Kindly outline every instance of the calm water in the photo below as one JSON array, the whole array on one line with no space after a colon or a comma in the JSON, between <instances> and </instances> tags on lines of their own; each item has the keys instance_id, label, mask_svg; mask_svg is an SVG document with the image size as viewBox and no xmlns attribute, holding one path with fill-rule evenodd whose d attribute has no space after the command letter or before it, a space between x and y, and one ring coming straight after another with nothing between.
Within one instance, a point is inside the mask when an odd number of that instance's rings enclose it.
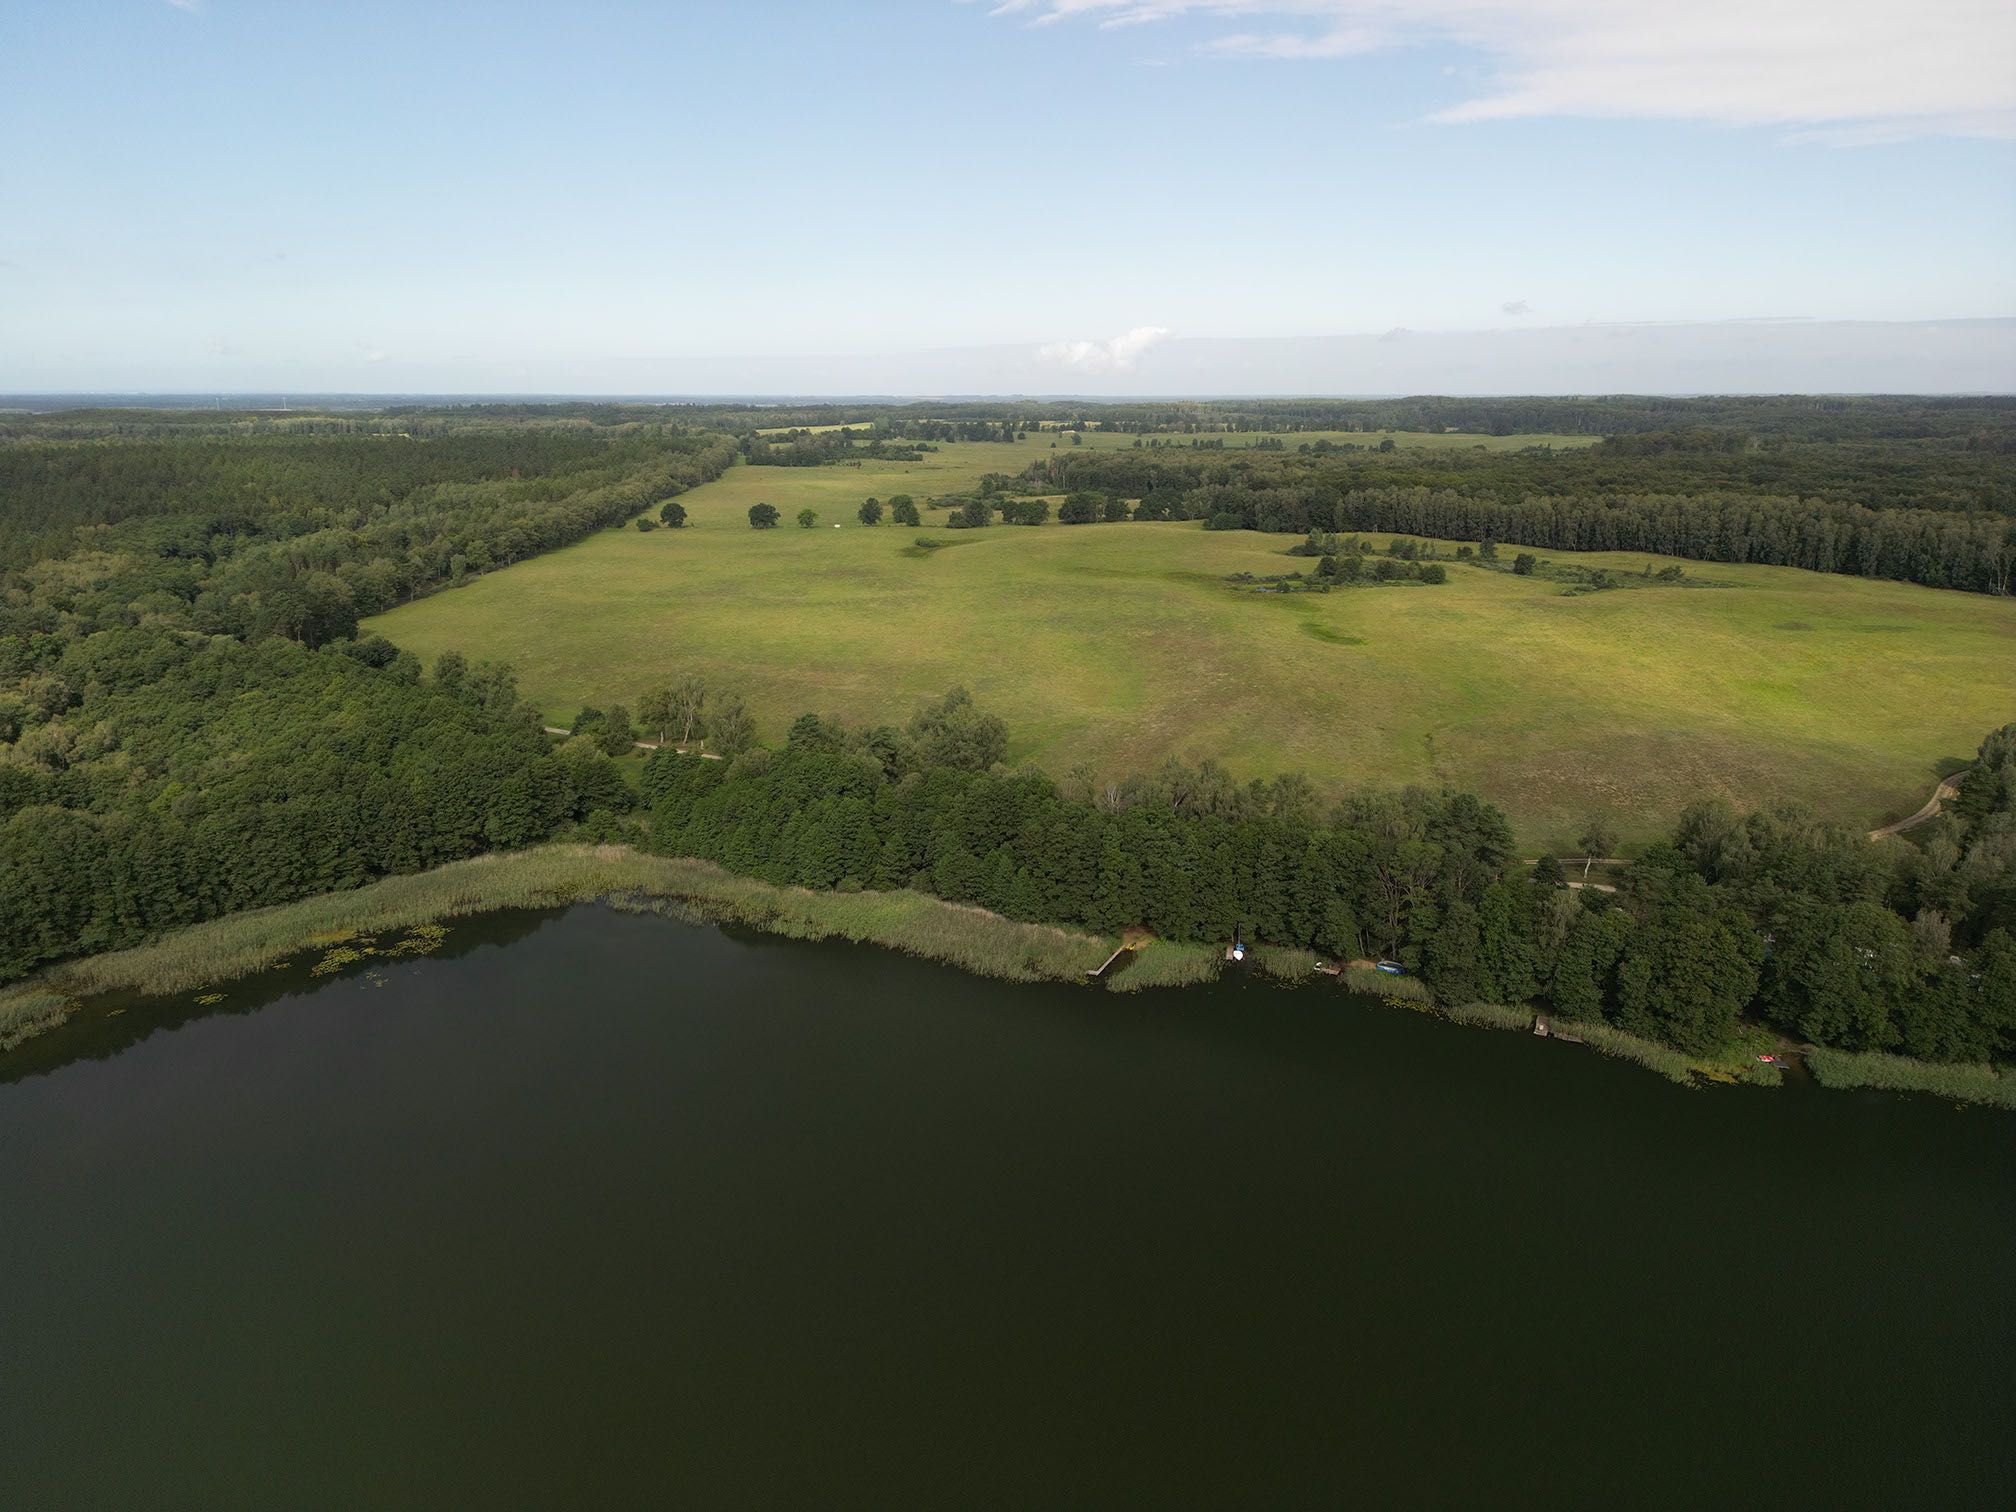
<instances>
[{"instance_id":1,"label":"calm water","mask_svg":"<svg viewBox=\"0 0 2016 1512\"><path fill-rule=\"evenodd\" d=\"M1235 984L1134 998L989 983L881 952L753 938L582 908L461 925L456 953L318 987L282 977L201 1017L143 1009L73 1026L0 1068L0 1503L25 1507L659 1504L902 1507L1114 1505L2005 1506L2016 1477L2016 1119L1883 1095L1685 1090L1557 1044L1455 1027L1326 992Z\"/></svg>"}]
</instances>

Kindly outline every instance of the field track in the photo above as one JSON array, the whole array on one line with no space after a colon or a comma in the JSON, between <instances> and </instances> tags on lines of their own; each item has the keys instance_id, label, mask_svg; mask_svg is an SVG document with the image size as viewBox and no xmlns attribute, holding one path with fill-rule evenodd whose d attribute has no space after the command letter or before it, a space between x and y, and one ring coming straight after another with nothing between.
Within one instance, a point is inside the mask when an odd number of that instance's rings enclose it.
<instances>
[{"instance_id":1,"label":"field track","mask_svg":"<svg viewBox=\"0 0 2016 1512\"><path fill-rule=\"evenodd\" d=\"M1873 841L1881 840L1928 821L1939 813L1943 803L1957 797L1960 783L1972 768L1965 768L1940 780L1927 802L1915 813L1891 824L1870 831L1868 838Z\"/></svg>"}]
</instances>

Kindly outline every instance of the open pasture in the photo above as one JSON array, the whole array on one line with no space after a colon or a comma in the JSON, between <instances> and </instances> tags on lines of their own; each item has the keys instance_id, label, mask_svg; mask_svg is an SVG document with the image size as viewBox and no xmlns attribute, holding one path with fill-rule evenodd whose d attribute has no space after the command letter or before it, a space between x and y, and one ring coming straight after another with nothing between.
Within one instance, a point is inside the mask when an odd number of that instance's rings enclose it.
<instances>
[{"instance_id":1,"label":"open pasture","mask_svg":"<svg viewBox=\"0 0 2016 1512\"><path fill-rule=\"evenodd\" d=\"M923 530L859 527L853 510L863 496L962 489L1026 444L946 446L923 462L799 469L738 467L685 497L692 524L680 531L615 530L390 612L369 625L427 660L449 648L514 663L524 691L556 723L587 703L627 702L686 668L746 695L767 739L806 709L861 722L901 722L918 702L960 682L1011 725L1012 754L1061 775L1080 763L1114 777L1171 756L1215 757L1243 778L1298 768L1332 791L1360 782L1447 782L1479 791L1511 812L1527 846L1569 850L1589 815L1603 813L1630 842L1656 835L1692 797L1718 794L1743 807L1793 798L1852 825L1870 826L1916 809L1940 768L1972 752L1983 732L2016 716L2016 602L1779 568L1682 562L1689 577L1727 587L1642 587L1565 597L1559 584L1451 564L1448 584L1345 588L1326 595L1262 596L1227 584L1228 573L1274 574L1314 565L1283 554L1294 539L1168 523L948 531L928 512ZM1639 572L1644 555L1543 553L1554 560ZM786 522L770 532L748 529L745 510L760 499L777 505ZM822 516L812 531L790 523L808 505Z\"/></svg>"}]
</instances>

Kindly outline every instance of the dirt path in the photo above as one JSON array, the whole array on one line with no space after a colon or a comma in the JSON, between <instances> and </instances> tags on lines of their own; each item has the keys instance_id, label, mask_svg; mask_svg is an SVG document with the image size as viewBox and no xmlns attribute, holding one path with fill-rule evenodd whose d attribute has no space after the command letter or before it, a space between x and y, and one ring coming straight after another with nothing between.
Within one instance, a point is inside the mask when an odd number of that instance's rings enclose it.
<instances>
[{"instance_id":1,"label":"dirt path","mask_svg":"<svg viewBox=\"0 0 2016 1512\"><path fill-rule=\"evenodd\" d=\"M632 742L635 748L652 751L660 748L661 742L643 740L637 740ZM542 726L543 732L552 735L568 736L572 734L571 730L562 727ZM723 759L719 754L708 752L699 752L703 759L719 760ZM687 754L686 748L676 746L671 747L680 754Z\"/></svg>"},{"instance_id":2,"label":"dirt path","mask_svg":"<svg viewBox=\"0 0 2016 1512\"><path fill-rule=\"evenodd\" d=\"M1912 815L1888 825L1869 831L1868 838L1872 841L1881 840L1928 821L1940 812L1943 804L1958 795L1959 785L1972 769L1964 768L1941 780L1926 803Z\"/></svg>"},{"instance_id":3,"label":"dirt path","mask_svg":"<svg viewBox=\"0 0 2016 1512\"><path fill-rule=\"evenodd\" d=\"M1972 768L1965 768L1941 780L1926 803L1912 815L1867 833L1870 841L1878 841L1921 824L1936 816L1944 803L1957 796L1960 783ZM1608 866L1628 864L1628 857L1567 857L1559 859L1564 869L1579 864ZM1606 884L1576 880L1568 883L1569 887L1615 892L1615 887ZM652 752L660 748L660 741L635 740L634 747ZM563 727L541 726L545 734L570 736L572 731ZM722 760L717 753L701 752L703 759ZM1537 858L1525 858L1524 864L1531 866L1537 863ZM685 747L673 746L681 754L687 754Z\"/></svg>"}]
</instances>

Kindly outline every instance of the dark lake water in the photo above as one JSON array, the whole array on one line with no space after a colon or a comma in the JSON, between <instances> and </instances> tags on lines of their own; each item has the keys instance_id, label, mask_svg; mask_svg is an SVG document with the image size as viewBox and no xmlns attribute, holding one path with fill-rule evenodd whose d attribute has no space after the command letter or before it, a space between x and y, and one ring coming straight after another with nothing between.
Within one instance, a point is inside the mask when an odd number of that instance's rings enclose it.
<instances>
[{"instance_id":1,"label":"dark lake water","mask_svg":"<svg viewBox=\"0 0 2016 1512\"><path fill-rule=\"evenodd\" d=\"M76 1023L0 1064L0 1503L11 1507L1436 1505L2005 1507L2016 1472L2016 1118L1889 1095L1684 1089L1567 1046L1452 1026L1329 991L1241 983L1135 996L994 984L881 951L786 942L586 908L462 923L447 955L311 987L298 976L238 987L208 1016L146 1007Z\"/></svg>"}]
</instances>

